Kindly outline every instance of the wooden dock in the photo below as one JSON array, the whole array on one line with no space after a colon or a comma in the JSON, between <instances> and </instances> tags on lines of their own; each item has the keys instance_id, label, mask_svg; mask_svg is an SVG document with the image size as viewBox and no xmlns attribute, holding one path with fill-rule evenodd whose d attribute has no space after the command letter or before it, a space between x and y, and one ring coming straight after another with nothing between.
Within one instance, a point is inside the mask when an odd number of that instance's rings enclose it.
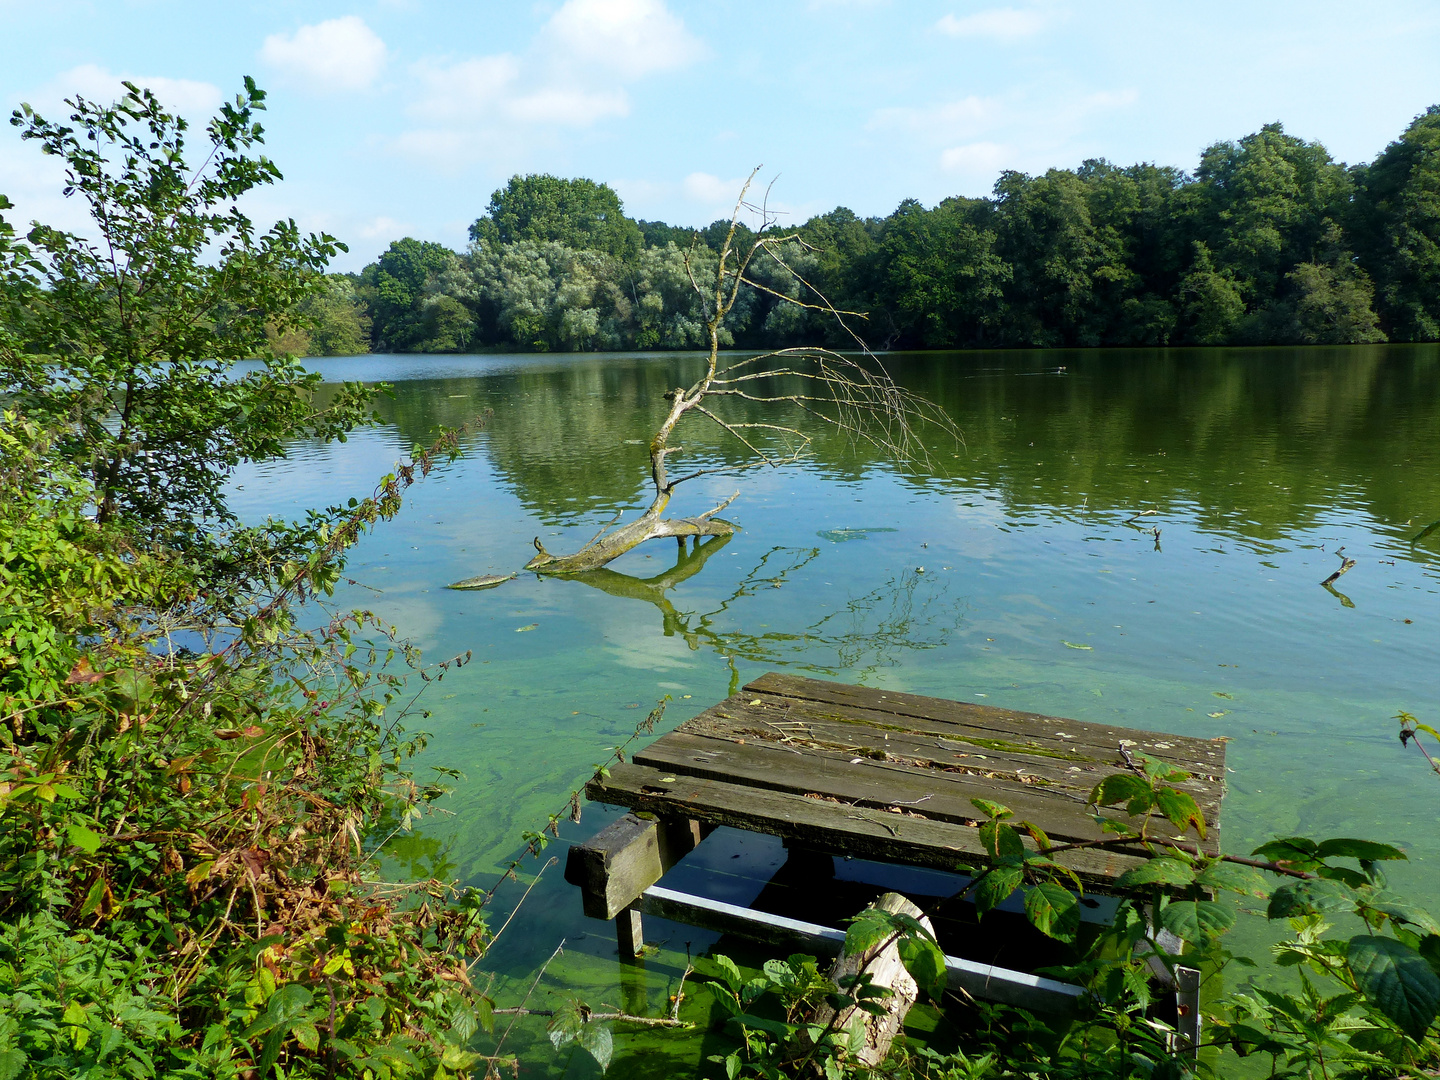
<instances>
[{"instance_id":1,"label":"wooden dock","mask_svg":"<svg viewBox=\"0 0 1440 1080\"><path fill-rule=\"evenodd\" d=\"M1126 768L1128 755L1143 754L1191 773L1179 786L1193 794L1208 826L1200 850L1218 854L1225 767L1225 742L1167 735L769 672L684 724L586 787L588 799L633 810L586 845L573 849L565 876L582 887L587 915L617 919L622 952L639 948L641 910L737 930L744 919L729 911L719 921L701 897L687 905L655 883L712 828L723 825L778 836L793 848L949 871L986 862L977 828L986 819L971 800L998 802L1044 831L1054 844L1102 839L1087 798L1099 779ZM1089 848L1056 856L1098 892L1145 856Z\"/></svg>"}]
</instances>

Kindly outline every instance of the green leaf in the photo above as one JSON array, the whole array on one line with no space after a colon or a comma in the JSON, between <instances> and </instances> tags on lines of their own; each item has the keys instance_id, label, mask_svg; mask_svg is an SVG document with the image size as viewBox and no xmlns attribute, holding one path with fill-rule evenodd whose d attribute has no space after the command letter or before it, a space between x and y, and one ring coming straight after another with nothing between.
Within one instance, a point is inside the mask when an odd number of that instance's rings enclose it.
<instances>
[{"instance_id":1,"label":"green leaf","mask_svg":"<svg viewBox=\"0 0 1440 1080\"><path fill-rule=\"evenodd\" d=\"M1106 777L1093 789L1088 802L1097 806L1109 805L1124 801L1131 801L1139 798L1148 799L1153 798L1153 790L1151 784L1141 777L1128 773L1117 773Z\"/></svg>"},{"instance_id":2,"label":"green leaf","mask_svg":"<svg viewBox=\"0 0 1440 1080\"><path fill-rule=\"evenodd\" d=\"M482 995L474 1003L475 1017L481 1029L488 1033L494 1033L494 1002L490 997Z\"/></svg>"},{"instance_id":3,"label":"green leaf","mask_svg":"<svg viewBox=\"0 0 1440 1080\"><path fill-rule=\"evenodd\" d=\"M1440 935L1431 934L1422 941L1419 947L1419 953L1431 966L1436 973L1440 976Z\"/></svg>"},{"instance_id":4,"label":"green leaf","mask_svg":"<svg viewBox=\"0 0 1440 1080\"><path fill-rule=\"evenodd\" d=\"M737 992L743 984L744 980L737 966L732 959L724 955L715 955L713 959L730 989Z\"/></svg>"},{"instance_id":5,"label":"green leaf","mask_svg":"<svg viewBox=\"0 0 1440 1080\"><path fill-rule=\"evenodd\" d=\"M923 937L907 936L897 941L897 950L907 970L921 989L937 1002L941 999L947 980L944 954L936 943Z\"/></svg>"},{"instance_id":6,"label":"green leaf","mask_svg":"<svg viewBox=\"0 0 1440 1080\"><path fill-rule=\"evenodd\" d=\"M1161 912L1160 919L1162 926L1183 940L1189 942L1199 942L1206 938L1223 933L1235 923L1235 912L1228 904L1217 901L1175 901L1166 906Z\"/></svg>"},{"instance_id":7,"label":"green leaf","mask_svg":"<svg viewBox=\"0 0 1440 1080\"><path fill-rule=\"evenodd\" d=\"M972 798L971 803L992 819L1004 819L1013 816L1013 812L1001 804L982 798Z\"/></svg>"},{"instance_id":8,"label":"green leaf","mask_svg":"<svg viewBox=\"0 0 1440 1080\"><path fill-rule=\"evenodd\" d=\"M1198 805L1190 794L1168 787L1160 787L1155 790L1154 804L1168 820L1181 830L1192 826L1202 840L1206 834L1206 825Z\"/></svg>"},{"instance_id":9,"label":"green leaf","mask_svg":"<svg viewBox=\"0 0 1440 1080\"><path fill-rule=\"evenodd\" d=\"M88 916L96 910L103 899L105 888L105 882L103 877L97 879L88 891L79 913L81 917Z\"/></svg>"},{"instance_id":10,"label":"green leaf","mask_svg":"<svg viewBox=\"0 0 1440 1080\"><path fill-rule=\"evenodd\" d=\"M599 1065L602 1073L607 1070L613 1055L613 1039L610 1024L589 1021L582 1026L576 1038L577 1043L593 1057Z\"/></svg>"},{"instance_id":11,"label":"green leaf","mask_svg":"<svg viewBox=\"0 0 1440 1080\"><path fill-rule=\"evenodd\" d=\"M875 909L866 909L853 918L846 932L844 949L848 955L861 955L895 932L895 926L886 913Z\"/></svg>"},{"instance_id":12,"label":"green leaf","mask_svg":"<svg viewBox=\"0 0 1440 1080\"><path fill-rule=\"evenodd\" d=\"M1073 942L1081 921L1081 910L1078 898L1067 889L1053 882L1043 882L1030 889L1025 896L1025 910L1032 924L1044 934L1061 941Z\"/></svg>"},{"instance_id":13,"label":"green leaf","mask_svg":"<svg viewBox=\"0 0 1440 1080\"><path fill-rule=\"evenodd\" d=\"M1290 837L1270 841L1253 850L1251 855L1278 863L1291 865L1294 869L1307 870L1313 868L1316 863L1315 853L1319 845L1305 837Z\"/></svg>"},{"instance_id":14,"label":"green leaf","mask_svg":"<svg viewBox=\"0 0 1440 1080\"><path fill-rule=\"evenodd\" d=\"M991 820L981 825L978 830L979 838L988 855L998 858L1023 858L1026 850L1017 829L1000 821Z\"/></svg>"},{"instance_id":15,"label":"green leaf","mask_svg":"<svg viewBox=\"0 0 1440 1080\"><path fill-rule=\"evenodd\" d=\"M1418 1042L1440 1012L1440 977L1417 951L1394 939L1372 935L1360 935L1351 939L1347 948L1347 962L1366 998L1385 1016Z\"/></svg>"},{"instance_id":16,"label":"green leaf","mask_svg":"<svg viewBox=\"0 0 1440 1080\"><path fill-rule=\"evenodd\" d=\"M1424 909L1401 896L1387 891L1363 895L1361 901L1364 907L1381 913L1398 922L1410 925L1423 932L1433 935L1440 934L1440 924Z\"/></svg>"},{"instance_id":17,"label":"green leaf","mask_svg":"<svg viewBox=\"0 0 1440 1080\"><path fill-rule=\"evenodd\" d=\"M22 1074L29 1059L23 1050L11 1048L0 1052L0 1080L17 1080Z\"/></svg>"},{"instance_id":18,"label":"green leaf","mask_svg":"<svg viewBox=\"0 0 1440 1080\"><path fill-rule=\"evenodd\" d=\"M740 1014L730 1019L745 1027L771 1034L782 1040L787 1040L792 1037L796 1029L795 1026L783 1022L755 1016L751 1014Z\"/></svg>"},{"instance_id":19,"label":"green leaf","mask_svg":"<svg viewBox=\"0 0 1440 1080\"><path fill-rule=\"evenodd\" d=\"M257 1070L260 1080L267 1080L277 1060L287 1029L280 1027L273 1027L266 1036Z\"/></svg>"},{"instance_id":20,"label":"green leaf","mask_svg":"<svg viewBox=\"0 0 1440 1080\"><path fill-rule=\"evenodd\" d=\"M105 843L106 837L77 822L72 822L67 825L67 835L71 843L78 847L86 854L94 854Z\"/></svg>"},{"instance_id":21,"label":"green leaf","mask_svg":"<svg viewBox=\"0 0 1440 1080\"><path fill-rule=\"evenodd\" d=\"M1281 886L1272 895L1267 910L1267 918L1274 920L1352 909L1355 903L1355 894L1350 888L1340 882L1323 879L1297 881Z\"/></svg>"},{"instance_id":22,"label":"green leaf","mask_svg":"<svg viewBox=\"0 0 1440 1080\"><path fill-rule=\"evenodd\" d=\"M1163 885L1180 887L1191 884L1195 878L1195 868L1183 859L1169 856L1157 856L1138 866L1124 872L1115 882L1116 888L1127 889L1143 886Z\"/></svg>"},{"instance_id":23,"label":"green leaf","mask_svg":"<svg viewBox=\"0 0 1440 1080\"><path fill-rule=\"evenodd\" d=\"M1022 868L1009 866L997 866L981 880L976 892L975 901L978 915L982 915L1006 900L1022 884L1023 876Z\"/></svg>"},{"instance_id":24,"label":"green leaf","mask_svg":"<svg viewBox=\"0 0 1440 1080\"><path fill-rule=\"evenodd\" d=\"M1362 861L1404 860L1409 858L1401 849L1386 844L1365 840L1341 838L1322 841L1314 853L1316 860L1337 857L1352 858Z\"/></svg>"},{"instance_id":25,"label":"green leaf","mask_svg":"<svg viewBox=\"0 0 1440 1080\"><path fill-rule=\"evenodd\" d=\"M291 1029L299 1045L306 1050L312 1053L318 1051L319 1041L319 1034L315 1024L309 1021L301 1021L294 1023Z\"/></svg>"},{"instance_id":26,"label":"green leaf","mask_svg":"<svg viewBox=\"0 0 1440 1080\"><path fill-rule=\"evenodd\" d=\"M478 1053L468 1051L461 1047L447 1044L443 1049L440 1062L443 1067L458 1072L463 1072L472 1068L484 1056Z\"/></svg>"},{"instance_id":27,"label":"green leaf","mask_svg":"<svg viewBox=\"0 0 1440 1080\"><path fill-rule=\"evenodd\" d=\"M1228 891L1262 898L1269 895L1269 888L1262 874L1256 869L1240 864L1218 860L1196 876L1195 883L1207 888Z\"/></svg>"}]
</instances>

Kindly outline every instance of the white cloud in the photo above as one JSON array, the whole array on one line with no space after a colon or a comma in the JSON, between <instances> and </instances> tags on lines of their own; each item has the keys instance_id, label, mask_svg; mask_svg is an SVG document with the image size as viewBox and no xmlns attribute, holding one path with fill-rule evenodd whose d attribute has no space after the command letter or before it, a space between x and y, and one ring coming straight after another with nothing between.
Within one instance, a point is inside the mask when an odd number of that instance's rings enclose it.
<instances>
[{"instance_id":1,"label":"white cloud","mask_svg":"<svg viewBox=\"0 0 1440 1080\"><path fill-rule=\"evenodd\" d=\"M452 60L425 59L410 69L422 89L408 110L423 126L400 137L392 145L402 153L426 158L443 167L452 169L486 151L503 148L513 153L562 129L584 129L608 119L629 115L633 104L626 87L644 77L690 64L704 54L704 47L667 8L663 0L569 0L550 17L525 51Z\"/></svg>"},{"instance_id":2,"label":"white cloud","mask_svg":"<svg viewBox=\"0 0 1440 1080\"><path fill-rule=\"evenodd\" d=\"M377 216L359 225L356 230L361 237L368 240L388 240L402 238L407 232L407 226L387 216Z\"/></svg>"},{"instance_id":3,"label":"white cloud","mask_svg":"<svg viewBox=\"0 0 1440 1080\"><path fill-rule=\"evenodd\" d=\"M569 0L554 15L541 33L541 47L552 51L551 62L567 68L579 65L610 72L624 79L636 79L655 72L673 70L699 57L704 49L689 33L680 19L667 10L662 0Z\"/></svg>"},{"instance_id":4,"label":"white cloud","mask_svg":"<svg viewBox=\"0 0 1440 1080\"><path fill-rule=\"evenodd\" d=\"M901 129L921 132L945 142L968 137L996 126L1005 110L1003 104L996 99L971 95L959 100L921 107L898 107L876 110L867 125L870 130Z\"/></svg>"},{"instance_id":5,"label":"white cloud","mask_svg":"<svg viewBox=\"0 0 1440 1080\"><path fill-rule=\"evenodd\" d=\"M520 73L520 62L508 53L470 59L446 66L427 61L416 64L412 71L425 87L425 93L412 107L411 112L430 121L482 119L504 104L506 95Z\"/></svg>"},{"instance_id":6,"label":"white cloud","mask_svg":"<svg viewBox=\"0 0 1440 1080\"><path fill-rule=\"evenodd\" d=\"M998 8L977 12L968 16L944 15L935 26L943 33L956 37L981 37L1002 40L1015 40L1033 35L1044 29L1047 21L1044 15L1038 11L1007 8Z\"/></svg>"},{"instance_id":7,"label":"white cloud","mask_svg":"<svg viewBox=\"0 0 1440 1080\"><path fill-rule=\"evenodd\" d=\"M63 100L78 94L97 103L108 104L121 98L126 92L122 84L126 81L153 91L163 107L188 117L207 116L217 108L224 96L219 88L211 83L160 76L147 76L113 72L94 64L84 64L59 74L29 99L38 110L63 110Z\"/></svg>"},{"instance_id":8,"label":"white cloud","mask_svg":"<svg viewBox=\"0 0 1440 1080\"><path fill-rule=\"evenodd\" d=\"M629 96L622 90L595 91L577 87L548 86L530 94L519 97L509 103L508 112L516 121L560 127L587 127L607 117L618 117L628 115L630 108Z\"/></svg>"},{"instance_id":9,"label":"white cloud","mask_svg":"<svg viewBox=\"0 0 1440 1080\"><path fill-rule=\"evenodd\" d=\"M940 154L940 165L946 172L969 174L989 174L999 170L1011 153L1010 147L991 142L978 142L946 149Z\"/></svg>"},{"instance_id":10,"label":"white cloud","mask_svg":"<svg viewBox=\"0 0 1440 1080\"><path fill-rule=\"evenodd\" d=\"M266 37L259 53L260 60L295 82L317 92L358 91L369 87L383 70L387 57L387 49L382 39L371 30L359 16L351 15L301 27L291 35L277 33Z\"/></svg>"},{"instance_id":11,"label":"white cloud","mask_svg":"<svg viewBox=\"0 0 1440 1080\"><path fill-rule=\"evenodd\" d=\"M724 180L717 176L702 172L693 172L684 179L682 186L685 195L693 201L711 204L728 202L733 206L744 182L743 178Z\"/></svg>"}]
</instances>

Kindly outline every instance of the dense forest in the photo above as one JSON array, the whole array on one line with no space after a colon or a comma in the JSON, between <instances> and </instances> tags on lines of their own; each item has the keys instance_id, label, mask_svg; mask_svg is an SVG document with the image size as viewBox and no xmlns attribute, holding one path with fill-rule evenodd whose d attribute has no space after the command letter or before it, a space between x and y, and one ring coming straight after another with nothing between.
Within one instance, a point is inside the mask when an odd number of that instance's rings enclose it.
<instances>
[{"instance_id":1,"label":"dense forest","mask_svg":"<svg viewBox=\"0 0 1440 1080\"><path fill-rule=\"evenodd\" d=\"M805 284L774 263L751 268L760 289L748 289L727 323L729 342L749 348L847 340L834 320L781 301L764 288L814 301L813 289L838 308L868 313L855 327L873 348L898 348L1312 344L1440 340L1440 106L1433 106L1367 165L1337 163L1322 145L1287 134L1279 124L1205 150L1194 173L1148 163L1119 167L1101 159L1035 176L1006 171L988 198L948 198L932 209L907 199L887 217L861 218L843 206L792 228L799 238L786 258ZM409 238L397 241L359 275L333 275L329 293L308 300L319 329L286 345L313 353L686 348L699 344L703 320L685 263L688 252L699 281L711 274L727 221L696 230L627 218L617 194L603 183L533 175L512 178L470 228L471 243L464 252Z\"/></svg>"}]
</instances>

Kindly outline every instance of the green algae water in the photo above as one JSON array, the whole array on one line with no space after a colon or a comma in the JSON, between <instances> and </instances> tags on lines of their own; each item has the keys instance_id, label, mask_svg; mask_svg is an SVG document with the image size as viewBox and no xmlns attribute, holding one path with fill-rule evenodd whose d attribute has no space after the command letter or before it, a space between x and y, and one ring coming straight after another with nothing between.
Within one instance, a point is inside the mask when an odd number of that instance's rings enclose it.
<instances>
[{"instance_id":1,"label":"green algae water","mask_svg":"<svg viewBox=\"0 0 1440 1080\"><path fill-rule=\"evenodd\" d=\"M680 488L669 510L681 517L741 493L725 513L742 531L681 560L669 540L642 545L593 584L524 574L492 591L446 591L449 581L518 570L539 538L551 552L574 551L614 517L648 502L646 448L669 388L691 381L702 361L692 354L347 358L311 362L329 378L391 382L381 424L334 446L295 445L289 458L237 474L232 504L243 516L286 515L363 496L408 448L490 409L489 426L466 440L466 455L411 490L405 511L355 550L345 602L372 608L437 660L469 651L475 660L427 690L429 761L463 773L444 815L397 843L396 858L484 887L658 699L671 696L660 734L772 668L1115 725L1229 740L1224 848L1243 853L1271 835L1360 836L1399 843L1411 857L1390 876L1420 900L1440 894L1439 778L1397 740L1397 710L1440 724L1440 532L1409 542L1440 515L1440 347L1371 346L1311 349L1056 351L890 355L884 362L898 381L946 407L964 435L962 444L930 437L928 467L894 467L854 441L821 434L803 465L704 477ZM662 1010L686 960L714 943L713 934L648 920L658 952L620 978L612 927L586 919L558 864L547 869L485 963L500 1005L516 1004L563 939L528 1003L542 1009L575 992L591 1004ZM716 1037L620 1033L612 1076L695 1075ZM551 1050L541 1019L517 1023L503 1049L522 1054L527 1075L591 1076L589 1058ZM671 469L740 465L743 449L695 423ZM753 838L719 836L715 858L764 867L775 851ZM614 813L591 806L545 857L597 831ZM543 863L497 897L496 926ZM1321 586L1345 556L1356 565L1328 589ZM709 1006L700 990L686 1011L704 1021Z\"/></svg>"}]
</instances>

